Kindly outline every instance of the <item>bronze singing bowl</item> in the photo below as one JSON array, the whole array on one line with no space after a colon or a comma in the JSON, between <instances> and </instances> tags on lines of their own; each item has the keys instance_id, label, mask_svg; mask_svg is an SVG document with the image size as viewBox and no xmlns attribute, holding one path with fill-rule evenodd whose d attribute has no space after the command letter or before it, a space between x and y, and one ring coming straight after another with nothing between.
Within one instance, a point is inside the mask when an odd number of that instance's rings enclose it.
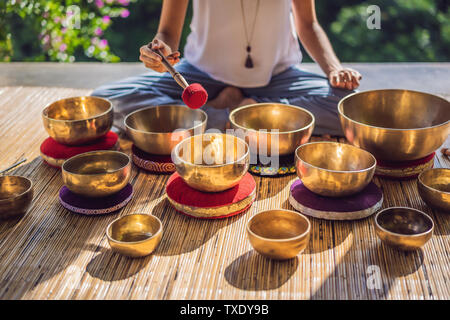
<instances>
[{"instance_id":1,"label":"bronze singing bowl","mask_svg":"<svg viewBox=\"0 0 450 320\"><path fill-rule=\"evenodd\" d=\"M247 224L247 231L248 237L253 248L260 254L273 259L281 260L293 258L303 251L307 246L309 240L311 225L308 219L303 215L295 211L279 209L264 211L257 214L250 219Z\"/></svg>"},{"instance_id":2,"label":"bronze singing bowl","mask_svg":"<svg viewBox=\"0 0 450 320\"><path fill-rule=\"evenodd\" d=\"M50 104L43 110L42 117L45 129L51 137L62 144L71 145L79 145L91 142L105 135L111 129L113 122L113 108L112 104L109 100L102 98L90 96L84 96L80 97L76 97L59 100Z\"/></svg>"},{"instance_id":3,"label":"bronze singing bowl","mask_svg":"<svg viewBox=\"0 0 450 320\"><path fill-rule=\"evenodd\" d=\"M118 192L126 186L130 178L131 172L131 161L129 156L124 153L116 151L95 151L81 154L68 159L63 163L62 170L62 175L64 183L70 191L83 196L90 197L104 197Z\"/></svg>"},{"instance_id":4,"label":"bronze singing bowl","mask_svg":"<svg viewBox=\"0 0 450 320\"><path fill-rule=\"evenodd\" d=\"M245 140L249 145L250 149L253 154L260 154L269 156L274 155L281 155L292 154L299 145L306 143L309 139L314 129L315 119L312 113L302 108L295 106L277 103L258 103L237 108L230 113L229 118L232 127L235 131L235 135Z\"/></svg>"},{"instance_id":5,"label":"bronze singing bowl","mask_svg":"<svg viewBox=\"0 0 450 320\"><path fill-rule=\"evenodd\" d=\"M106 232L108 242L113 251L129 257L141 257L149 255L156 249L160 242L162 237L163 231L162 223L156 216L145 214L132 214L118 218L108 225Z\"/></svg>"},{"instance_id":6,"label":"bronze singing bowl","mask_svg":"<svg viewBox=\"0 0 450 320\"><path fill-rule=\"evenodd\" d=\"M415 209L404 207L392 207L380 211L375 217L375 227L377 236L385 243L398 249L407 251L416 250L423 246L432 236L434 227L433 219L421 211Z\"/></svg>"},{"instance_id":7,"label":"bronze singing bowl","mask_svg":"<svg viewBox=\"0 0 450 320\"><path fill-rule=\"evenodd\" d=\"M338 107L341 124L346 137L352 144L371 152L378 160L397 161L403 161L423 158L438 149L445 141L450 131L450 102L442 98L430 94L406 90L375 90L351 94L340 101Z\"/></svg>"},{"instance_id":8,"label":"bronze singing bowl","mask_svg":"<svg viewBox=\"0 0 450 320\"><path fill-rule=\"evenodd\" d=\"M225 134L208 133L187 138L181 142L173 149L172 158L178 173L185 182L194 189L207 192L218 192L226 190L238 184L249 168L249 148L245 141L237 137Z\"/></svg>"},{"instance_id":9,"label":"bronze singing bowl","mask_svg":"<svg viewBox=\"0 0 450 320\"><path fill-rule=\"evenodd\" d=\"M31 180L21 176L0 176L0 219L5 219L18 218L24 216L31 204L33 196L33 185Z\"/></svg>"},{"instance_id":10,"label":"bronze singing bowl","mask_svg":"<svg viewBox=\"0 0 450 320\"><path fill-rule=\"evenodd\" d=\"M360 191L368 185L372 179L376 168L376 160L370 153L366 151L351 145L334 142L315 142L302 145L298 147L295 154L297 175L302 181L306 188L315 193L323 196L334 197L348 196L356 193Z\"/></svg>"},{"instance_id":11,"label":"bronze singing bowl","mask_svg":"<svg viewBox=\"0 0 450 320\"><path fill-rule=\"evenodd\" d=\"M419 176L417 181L419 194L426 204L432 208L446 212L450 212L450 169L442 168L437 168L433 169L429 169L422 172Z\"/></svg>"},{"instance_id":12,"label":"bronze singing bowl","mask_svg":"<svg viewBox=\"0 0 450 320\"><path fill-rule=\"evenodd\" d=\"M195 134L200 134L205 131L207 120L207 116L205 112L199 109L191 109L185 106L179 105L163 105L161 106L153 106L138 110L127 115L124 121L128 135L139 149L152 154L165 155L170 155L173 148L181 141L186 138Z\"/></svg>"}]
</instances>

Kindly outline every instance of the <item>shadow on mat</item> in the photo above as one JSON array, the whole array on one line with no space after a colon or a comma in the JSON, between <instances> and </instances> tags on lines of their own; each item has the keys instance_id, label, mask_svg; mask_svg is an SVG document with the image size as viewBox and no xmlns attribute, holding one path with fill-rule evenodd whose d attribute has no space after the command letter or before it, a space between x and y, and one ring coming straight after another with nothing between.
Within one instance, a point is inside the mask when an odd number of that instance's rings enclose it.
<instances>
[{"instance_id":1,"label":"shadow on mat","mask_svg":"<svg viewBox=\"0 0 450 320\"><path fill-rule=\"evenodd\" d=\"M221 219L198 219L181 214L174 209L165 196L153 209L152 214L158 217L162 221L164 232L161 243L155 252L156 255L166 256L177 255L193 251L199 248L216 234L221 229L239 220L242 216L248 212L248 209L244 212L232 217Z\"/></svg>"},{"instance_id":2,"label":"shadow on mat","mask_svg":"<svg viewBox=\"0 0 450 320\"><path fill-rule=\"evenodd\" d=\"M432 209L426 205L422 200L421 202L421 206L418 206L417 209L422 211L430 216L433 220L434 224L434 228L433 235L440 236L446 236L450 234L450 214L446 212L435 209Z\"/></svg>"},{"instance_id":3,"label":"shadow on mat","mask_svg":"<svg viewBox=\"0 0 450 320\"><path fill-rule=\"evenodd\" d=\"M99 246L104 236L107 225L125 212L130 213L134 198L122 211L100 216L88 216L70 212L61 206L58 200L58 193L63 184L60 170L50 167L44 163L41 157L37 157L30 162L20 167L10 174L16 174L26 176L34 182L34 196L32 205L26 215L12 227L0 225L0 241L5 241L0 254L3 258L10 259L11 263L7 265L0 265L0 281L6 285L0 288L0 298L19 299L49 280L59 276L63 272L67 273L58 281L71 281L75 285L81 280L85 267L92 276L113 280L131 276L135 270L139 271L143 262L128 262L127 258L112 255L111 251ZM18 272L28 280L18 290L9 290ZM112 270L104 270L110 264L118 263L121 267L131 263L130 270L125 273L121 273L120 268L116 271ZM88 268L76 261L82 255L89 258L100 250L102 252L90 260ZM76 270L71 273L66 270ZM132 180L137 176L133 175Z\"/></svg>"},{"instance_id":4,"label":"shadow on mat","mask_svg":"<svg viewBox=\"0 0 450 320\"><path fill-rule=\"evenodd\" d=\"M352 234L353 221L336 221L319 219L306 215L311 223L310 241L304 253L313 254L322 252L333 249L338 246L343 242ZM281 208L289 210L296 211L291 205L287 199L282 205ZM336 227L340 230L339 234L336 234Z\"/></svg>"},{"instance_id":5,"label":"shadow on mat","mask_svg":"<svg viewBox=\"0 0 450 320\"><path fill-rule=\"evenodd\" d=\"M407 296L400 297L390 293L391 289L399 278L408 276L415 273L422 267L424 256L422 250L407 252L399 251L382 244L378 241L376 244L369 246L365 252L356 252L353 245L334 269L331 275L323 281L321 285L314 293L310 299L339 299L377 300L380 299L407 299ZM408 291L413 291L413 287L417 288L416 279L412 279L410 285L408 279L403 280L405 286ZM359 262L361 253L364 258L363 263ZM426 285L419 286L423 289ZM420 293L414 292L413 294L422 294ZM425 296L427 292L422 292Z\"/></svg>"},{"instance_id":6,"label":"shadow on mat","mask_svg":"<svg viewBox=\"0 0 450 320\"><path fill-rule=\"evenodd\" d=\"M298 268L298 257L283 261L272 260L259 255L256 251L251 250L239 257L226 267L224 276L228 283L237 288L244 290L256 291L263 290L269 290L276 289L280 287L289 280Z\"/></svg>"},{"instance_id":7,"label":"shadow on mat","mask_svg":"<svg viewBox=\"0 0 450 320\"><path fill-rule=\"evenodd\" d=\"M258 201L270 198L275 197L283 190L286 188L289 188L291 181L292 181L298 178L294 173L289 175L273 177L267 176L262 176L252 175L255 180L257 189L257 196L256 200Z\"/></svg>"},{"instance_id":8,"label":"shadow on mat","mask_svg":"<svg viewBox=\"0 0 450 320\"><path fill-rule=\"evenodd\" d=\"M86 270L92 277L107 281L114 281L126 279L136 274L146 266L152 258L151 255L141 258L129 258L113 252L111 250L102 247L100 250L101 253L95 256L86 266Z\"/></svg>"}]
</instances>

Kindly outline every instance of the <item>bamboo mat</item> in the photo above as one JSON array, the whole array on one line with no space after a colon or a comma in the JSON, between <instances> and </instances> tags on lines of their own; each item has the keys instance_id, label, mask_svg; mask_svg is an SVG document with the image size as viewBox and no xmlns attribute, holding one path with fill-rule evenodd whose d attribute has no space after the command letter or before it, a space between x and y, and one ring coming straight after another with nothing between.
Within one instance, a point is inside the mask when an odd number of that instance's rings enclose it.
<instances>
[{"instance_id":1,"label":"bamboo mat","mask_svg":"<svg viewBox=\"0 0 450 320\"><path fill-rule=\"evenodd\" d=\"M376 237L372 217L363 220L350 222L332 222L311 218L312 226L311 240L306 251L295 259L283 262L271 261L260 256L253 251L246 237L245 226L248 219L260 210L279 207L293 209L287 201L291 183L296 179L295 175L276 178L255 177L258 190L257 200L246 213L226 220L210 221L192 219L176 213L165 198L164 189L168 177L149 174L134 168L131 181L134 186L135 194L131 202L118 213L101 217L88 217L68 212L58 204L57 193L63 184L59 171L45 165L39 155L39 145L46 136L39 114L46 104L60 98L90 93L86 90L25 87L2 87L0 93L0 170L7 167L24 154L28 162L13 172L28 177L34 181L35 195L31 209L21 221L0 222L0 299L450 299L450 242L450 216L430 210L418 196L415 180L400 182L374 179L384 192L384 207L399 205L420 209L431 215L436 225L435 234L422 250L410 253L400 252L383 245ZM140 259L130 259L110 252L105 235L105 227L118 216L137 212L153 214L161 219L165 230L161 244L153 255ZM367 282L374 273L381 276L381 287L369 289ZM439 153L434 165L441 167L450 167L450 161ZM130 142L122 141L122 148L129 152Z\"/></svg>"}]
</instances>

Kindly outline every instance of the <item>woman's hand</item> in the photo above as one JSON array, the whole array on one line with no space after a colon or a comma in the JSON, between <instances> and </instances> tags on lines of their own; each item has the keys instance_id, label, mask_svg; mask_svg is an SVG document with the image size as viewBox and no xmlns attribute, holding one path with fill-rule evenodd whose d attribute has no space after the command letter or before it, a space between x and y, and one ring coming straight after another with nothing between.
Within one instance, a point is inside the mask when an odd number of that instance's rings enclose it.
<instances>
[{"instance_id":1,"label":"woman's hand","mask_svg":"<svg viewBox=\"0 0 450 320\"><path fill-rule=\"evenodd\" d=\"M162 59L159 55L148 48L148 45L145 45L140 48L140 55L139 59L143 62L146 67L158 72L162 73L167 71L163 64L161 63ZM154 49L159 49L162 54L163 54L172 66L180 61L180 51L173 52L169 46L161 40L155 38L151 43L151 47Z\"/></svg>"},{"instance_id":2,"label":"woman's hand","mask_svg":"<svg viewBox=\"0 0 450 320\"><path fill-rule=\"evenodd\" d=\"M328 75L328 78L332 87L340 88L342 89L353 90L359 87L360 81L362 78L361 74L357 71L353 69L349 68L342 68L331 71Z\"/></svg>"}]
</instances>

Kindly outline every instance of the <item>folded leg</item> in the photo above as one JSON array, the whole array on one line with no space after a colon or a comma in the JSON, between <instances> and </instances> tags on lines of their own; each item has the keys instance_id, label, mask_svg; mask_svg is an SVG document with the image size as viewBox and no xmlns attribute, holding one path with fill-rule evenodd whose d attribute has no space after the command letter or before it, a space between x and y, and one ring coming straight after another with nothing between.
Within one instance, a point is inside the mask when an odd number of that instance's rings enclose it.
<instances>
[{"instance_id":1,"label":"folded leg","mask_svg":"<svg viewBox=\"0 0 450 320\"><path fill-rule=\"evenodd\" d=\"M245 95L258 102L279 102L299 106L308 110L314 114L315 118L315 128L314 133L319 135L326 134L343 136L343 134L338 116L337 105L340 100L347 95L354 91L351 91L333 88L329 85L328 79L324 76L304 71L298 65L291 67L285 71L273 77L267 86L259 88L243 89Z\"/></svg>"},{"instance_id":2,"label":"folded leg","mask_svg":"<svg viewBox=\"0 0 450 320\"><path fill-rule=\"evenodd\" d=\"M126 115L136 110L149 106L155 105L184 104L181 98L183 89L175 82L169 73L161 73L150 71L150 72L136 76L131 77L112 83L101 86L93 91L92 95L106 98L112 101L114 108L114 125L119 128L124 129L123 120ZM216 81L184 60L175 66L177 71L181 73L189 83L200 83L208 92L210 99L217 95L225 86L223 83ZM208 108L202 108L208 113Z\"/></svg>"}]
</instances>

